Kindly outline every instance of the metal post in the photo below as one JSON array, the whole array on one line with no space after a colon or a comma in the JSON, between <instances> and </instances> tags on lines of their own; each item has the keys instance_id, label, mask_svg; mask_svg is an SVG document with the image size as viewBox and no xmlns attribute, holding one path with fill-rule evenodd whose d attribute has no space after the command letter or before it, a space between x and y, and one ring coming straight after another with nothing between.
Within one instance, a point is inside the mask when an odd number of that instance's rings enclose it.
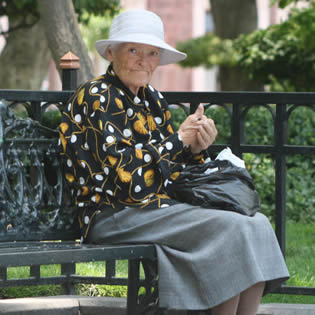
<instances>
[{"instance_id":1,"label":"metal post","mask_svg":"<svg viewBox=\"0 0 315 315\"><path fill-rule=\"evenodd\" d=\"M129 315L134 315L139 313L137 309L138 307L138 298L139 282L140 270L139 272L140 264L140 260L138 259L129 259L128 262L128 285L127 306L127 310L126 314Z\"/></svg>"},{"instance_id":2,"label":"metal post","mask_svg":"<svg viewBox=\"0 0 315 315\"><path fill-rule=\"evenodd\" d=\"M59 68L62 69L62 90L75 90L77 87L77 73L80 66L79 59L76 55L69 51L69 52L64 55L60 60ZM66 282L62 286L65 294L75 294L75 285L71 281L71 275L76 274L76 267L75 263L69 263L67 264L61 264L61 274L66 276Z\"/></svg>"},{"instance_id":3,"label":"metal post","mask_svg":"<svg viewBox=\"0 0 315 315\"><path fill-rule=\"evenodd\" d=\"M77 74L79 67L80 69L79 57L72 53L73 52L69 52L63 56L60 60L59 68L62 69L62 90L75 90L77 87Z\"/></svg>"},{"instance_id":4,"label":"metal post","mask_svg":"<svg viewBox=\"0 0 315 315\"><path fill-rule=\"evenodd\" d=\"M286 161L285 157L284 146L287 140L287 125L286 108L286 104L277 104L276 110L275 129L274 127L275 137L275 172L276 170L275 179L275 190L276 210L275 219L276 229L276 233L282 252L285 257L286 223Z\"/></svg>"},{"instance_id":5,"label":"metal post","mask_svg":"<svg viewBox=\"0 0 315 315\"><path fill-rule=\"evenodd\" d=\"M241 105L236 103L234 103L232 109L232 113L231 134L231 142L232 150L234 154L240 157L242 156L241 148L241 144L243 141L242 137L243 133L242 131L243 125L241 115Z\"/></svg>"},{"instance_id":6,"label":"metal post","mask_svg":"<svg viewBox=\"0 0 315 315\"><path fill-rule=\"evenodd\" d=\"M0 282L5 282L7 279L7 268L5 267L1 267L0 270Z\"/></svg>"},{"instance_id":7,"label":"metal post","mask_svg":"<svg viewBox=\"0 0 315 315\"><path fill-rule=\"evenodd\" d=\"M62 285L62 287L64 294L68 295L72 295L76 294L75 285L71 280L71 276L75 274L76 274L76 267L75 263L68 263L66 264L61 264L61 274L65 276L66 276L66 280Z\"/></svg>"},{"instance_id":8,"label":"metal post","mask_svg":"<svg viewBox=\"0 0 315 315\"><path fill-rule=\"evenodd\" d=\"M106 263L106 272L105 274L106 280L110 280L109 281L115 277L116 277L116 261L114 260L108 260L104 263Z\"/></svg>"}]
</instances>

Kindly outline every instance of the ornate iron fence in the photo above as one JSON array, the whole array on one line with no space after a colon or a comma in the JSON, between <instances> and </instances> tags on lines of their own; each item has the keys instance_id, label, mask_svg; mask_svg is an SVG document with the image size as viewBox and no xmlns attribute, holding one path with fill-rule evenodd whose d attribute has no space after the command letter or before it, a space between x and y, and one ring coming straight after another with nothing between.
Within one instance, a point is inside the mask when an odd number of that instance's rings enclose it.
<instances>
[{"instance_id":1,"label":"ornate iron fence","mask_svg":"<svg viewBox=\"0 0 315 315\"><path fill-rule=\"evenodd\" d=\"M214 106L222 106L228 112L230 119L230 142L222 144L215 144L211 146L210 152L214 153L219 151L225 147L230 146L233 152L240 156L244 153L265 154L269 154L273 156L275 163L275 226L276 234L281 248L285 256L286 230L286 160L288 156L295 155L306 155L315 156L315 144L309 145L289 144L288 137L288 123L293 111L297 110L301 107L308 107L315 115L315 93L278 93L256 92L165 92L164 95L170 104L177 104L185 109L186 113L193 112L201 102L207 108ZM42 123L44 113L52 104L61 110L73 92L72 90L55 92L43 91L0 90L0 100L3 99L10 103L10 107L23 105L30 117ZM262 106L271 112L274 142L266 145L258 144L248 144L245 140L245 128L246 118L249 110ZM276 292L288 294L315 295L315 288L301 287L283 286Z\"/></svg>"}]
</instances>

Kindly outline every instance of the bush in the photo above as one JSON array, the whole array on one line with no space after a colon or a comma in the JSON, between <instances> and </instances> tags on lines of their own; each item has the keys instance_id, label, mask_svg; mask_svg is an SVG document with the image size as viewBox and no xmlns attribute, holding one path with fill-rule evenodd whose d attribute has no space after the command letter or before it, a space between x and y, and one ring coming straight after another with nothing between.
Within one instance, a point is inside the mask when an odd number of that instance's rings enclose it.
<instances>
[{"instance_id":1,"label":"bush","mask_svg":"<svg viewBox=\"0 0 315 315\"><path fill-rule=\"evenodd\" d=\"M252 154L248 153L244 154L243 158L246 164L246 166L254 181L256 189L259 194L262 212L271 220L275 219L274 218L275 212L275 180L274 163L271 157L267 155L259 155L259 156Z\"/></svg>"},{"instance_id":2,"label":"bush","mask_svg":"<svg viewBox=\"0 0 315 315\"><path fill-rule=\"evenodd\" d=\"M179 63L183 67L196 67L200 65L210 68L214 66L221 65L232 67L236 64L236 53L234 48L233 50L233 40L229 39L222 39L218 37L211 33L208 33L200 37L184 41L177 43L176 48L181 51L185 52L188 56L187 58Z\"/></svg>"},{"instance_id":3,"label":"bush","mask_svg":"<svg viewBox=\"0 0 315 315\"><path fill-rule=\"evenodd\" d=\"M249 34L241 35L233 42L233 46L236 51L237 60L236 63L249 74L250 78L259 79L270 85L270 90L287 91L313 91L315 86L315 44L313 39L315 34L314 22L315 16L315 3L311 3L310 7L299 9L292 9L289 19L279 24L272 25L263 30L258 30Z\"/></svg>"},{"instance_id":4,"label":"bush","mask_svg":"<svg viewBox=\"0 0 315 315\"><path fill-rule=\"evenodd\" d=\"M60 122L61 118L61 112L57 109L55 110L47 110L43 115L43 125L52 129L56 129L58 126Z\"/></svg>"}]
</instances>

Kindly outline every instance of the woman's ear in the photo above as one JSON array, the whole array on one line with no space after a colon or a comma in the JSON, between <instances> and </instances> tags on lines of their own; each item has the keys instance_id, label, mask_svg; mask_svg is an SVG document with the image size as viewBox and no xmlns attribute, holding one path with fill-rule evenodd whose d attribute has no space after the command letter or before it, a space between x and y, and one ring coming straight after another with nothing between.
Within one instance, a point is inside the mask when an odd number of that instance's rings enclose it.
<instances>
[{"instance_id":1,"label":"woman's ear","mask_svg":"<svg viewBox=\"0 0 315 315\"><path fill-rule=\"evenodd\" d=\"M113 48L110 46L109 46L106 51L106 58L108 61L113 62L114 57L113 53L114 54Z\"/></svg>"}]
</instances>

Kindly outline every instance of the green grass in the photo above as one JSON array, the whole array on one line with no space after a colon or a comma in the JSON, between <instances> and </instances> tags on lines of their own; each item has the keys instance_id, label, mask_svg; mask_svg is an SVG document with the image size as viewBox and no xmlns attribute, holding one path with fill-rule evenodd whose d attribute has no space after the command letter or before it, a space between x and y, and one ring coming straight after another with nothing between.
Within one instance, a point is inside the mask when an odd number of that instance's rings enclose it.
<instances>
[{"instance_id":1,"label":"green grass","mask_svg":"<svg viewBox=\"0 0 315 315\"><path fill-rule=\"evenodd\" d=\"M306 287L315 287L315 276L314 272L315 268L315 224L287 223L287 230L286 258L291 277L287 283L288 285ZM0 289L0 298L26 297L29 296L49 296L62 294L62 290L60 286L46 285L48 286L36 286L9 288ZM82 284L77 286L77 293L81 295L96 296L116 296L114 297L126 296L127 291L126 287L118 286L111 286ZM290 303L315 304L315 296L270 294L263 298L262 303ZM104 275L105 271L105 266L104 262L95 262L91 263L81 263L76 265L77 273L81 275L98 276ZM18 268L9 268L8 273L8 278L24 278L29 276L29 267L20 267ZM51 276L60 274L60 266L57 265L41 266L41 275ZM118 261L116 267L118 277L125 277L127 274L127 261Z\"/></svg>"},{"instance_id":2,"label":"green grass","mask_svg":"<svg viewBox=\"0 0 315 315\"><path fill-rule=\"evenodd\" d=\"M290 278L287 282L287 285L303 287L315 287L315 224L302 224L293 222L287 224L286 255L286 261L290 274ZM278 294L270 294L263 298L263 303L290 303L311 304L315 304L315 296L309 296Z\"/></svg>"}]
</instances>

